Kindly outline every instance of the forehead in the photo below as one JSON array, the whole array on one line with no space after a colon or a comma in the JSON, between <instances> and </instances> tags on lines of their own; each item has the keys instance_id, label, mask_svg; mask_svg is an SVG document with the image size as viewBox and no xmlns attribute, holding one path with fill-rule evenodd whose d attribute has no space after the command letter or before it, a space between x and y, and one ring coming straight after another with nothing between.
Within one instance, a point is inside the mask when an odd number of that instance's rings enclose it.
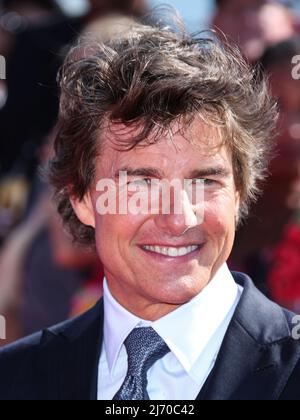
<instances>
[{"instance_id":1,"label":"forehead","mask_svg":"<svg viewBox=\"0 0 300 420\"><path fill-rule=\"evenodd\" d=\"M103 131L100 141L102 145L102 151L101 156L98 161L98 169L114 172L126 167L151 167L156 168L166 173L170 172L188 170L209 165L218 164L227 167L231 165L231 154L228 148L224 145L220 131L215 127L206 123L199 118L194 120L188 127L183 127L179 122L175 122L168 131L159 136L154 144L147 145L145 141L131 150L122 150L120 145L129 143L132 138L138 134L138 128L133 129L121 124L113 125Z\"/></svg>"}]
</instances>

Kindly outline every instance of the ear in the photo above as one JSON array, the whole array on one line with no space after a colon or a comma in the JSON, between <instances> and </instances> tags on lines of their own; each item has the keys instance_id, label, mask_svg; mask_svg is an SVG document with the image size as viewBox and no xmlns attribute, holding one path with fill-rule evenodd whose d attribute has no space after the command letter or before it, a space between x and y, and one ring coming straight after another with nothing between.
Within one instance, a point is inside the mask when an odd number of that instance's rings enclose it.
<instances>
[{"instance_id":1,"label":"ear","mask_svg":"<svg viewBox=\"0 0 300 420\"><path fill-rule=\"evenodd\" d=\"M96 225L95 220L94 208L93 207L92 200L90 192L87 192L83 199L81 200L80 200L76 197L71 197L70 200L74 211L79 220L85 225L88 226L95 228Z\"/></svg>"}]
</instances>

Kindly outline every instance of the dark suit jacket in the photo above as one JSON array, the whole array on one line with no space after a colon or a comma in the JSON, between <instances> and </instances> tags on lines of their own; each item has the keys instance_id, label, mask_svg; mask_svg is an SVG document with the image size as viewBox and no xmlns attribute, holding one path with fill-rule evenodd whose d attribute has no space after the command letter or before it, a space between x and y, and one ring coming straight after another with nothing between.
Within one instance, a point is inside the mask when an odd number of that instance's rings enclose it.
<instances>
[{"instance_id":1,"label":"dark suit jacket","mask_svg":"<svg viewBox=\"0 0 300 420\"><path fill-rule=\"evenodd\" d=\"M235 280L244 287L243 295L228 330L214 368L205 385L198 396L199 400L300 400L300 341L292 338L291 333L294 315L284 310L264 297L254 286L251 280L243 274L234 274ZM97 391L97 369L103 337L103 304L101 300L97 306L81 317L44 331L1 350L0 355L0 400L85 400L96 399Z\"/></svg>"}]
</instances>

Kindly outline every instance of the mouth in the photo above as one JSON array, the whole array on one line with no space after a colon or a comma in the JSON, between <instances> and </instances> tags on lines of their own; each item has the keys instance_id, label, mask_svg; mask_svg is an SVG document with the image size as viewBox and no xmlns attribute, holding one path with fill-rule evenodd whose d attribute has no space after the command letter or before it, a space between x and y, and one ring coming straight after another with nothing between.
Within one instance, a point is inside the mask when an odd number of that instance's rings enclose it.
<instances>
[{"instance_id":1,"label":"mouth","mask_svg":"<svg viewBox=\"0 0 300 420\"><path fill-rule=\"evenodd\" d=\"M202 245L191 245L179 247L169 247L157 246L149 245L145 245L141 247L146 252L166 257L171 258L180 258L192 255L193 254L200 250L201 246Z\"/></svg>"}]
</instances>

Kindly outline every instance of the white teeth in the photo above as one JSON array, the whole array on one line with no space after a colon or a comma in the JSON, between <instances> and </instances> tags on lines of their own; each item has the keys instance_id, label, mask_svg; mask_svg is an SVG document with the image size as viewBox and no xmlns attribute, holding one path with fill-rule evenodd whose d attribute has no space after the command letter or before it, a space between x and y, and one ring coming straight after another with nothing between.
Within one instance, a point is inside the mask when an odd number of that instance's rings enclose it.
<instances>
[{"instance_id":1,"label":"white teeth","mask_svg":"<svg viewBox=\"0 0 300 420\"><path fill-rule=\"evenodd\" d=\"M143 248L148 251L154 252L163 255L170 257L181 257L189 254L197 250L199 246L192 246L177 248L173 247L169 247L149 246L144 246Z\"/></svg>"}]
</instances>

